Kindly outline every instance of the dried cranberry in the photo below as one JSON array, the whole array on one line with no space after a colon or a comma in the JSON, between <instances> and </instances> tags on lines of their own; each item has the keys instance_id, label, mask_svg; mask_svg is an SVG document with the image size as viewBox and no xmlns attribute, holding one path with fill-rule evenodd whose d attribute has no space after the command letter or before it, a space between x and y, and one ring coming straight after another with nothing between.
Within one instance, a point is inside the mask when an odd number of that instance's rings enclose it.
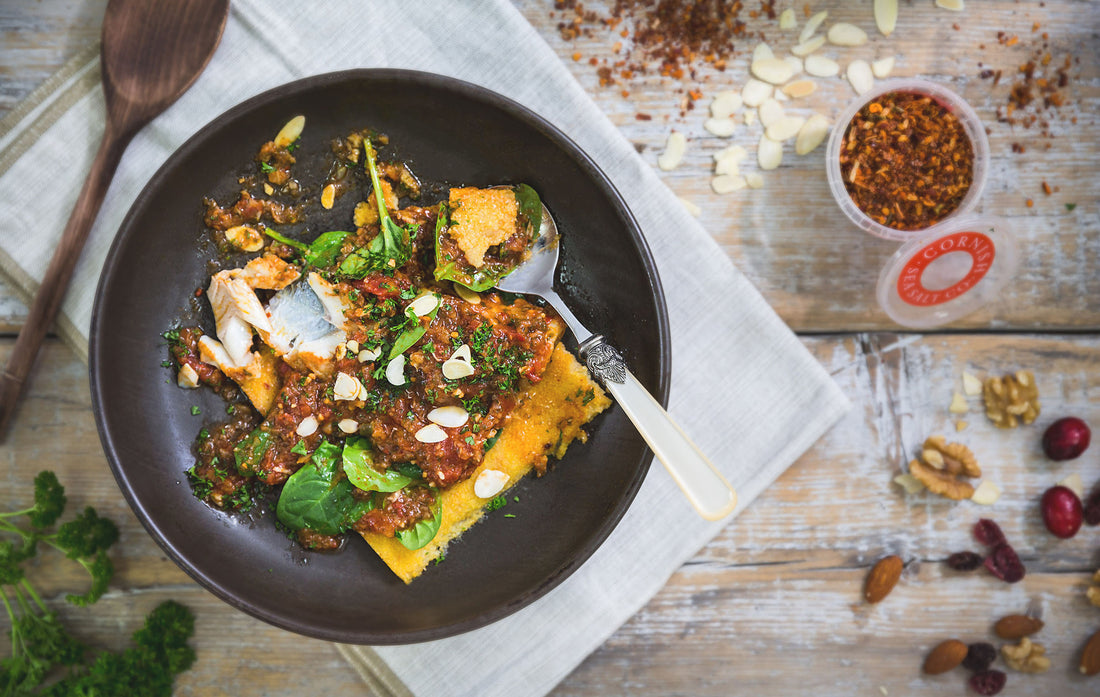
<instances>
[{"instance_id":1,"label":"dried cranberry","mask_svg":"<svg viewBox=\"0 0 1100 697\"><path fill-rule=\"evenodd\" d=\"M1008 583L1015 583L1023 579L1025 575L1025 568L1013 548L1006 542L1001 542L994 547L989 556L985 560L984 564L989 571L1002 580Z\"/></svg>"},{"instance_id":2,"label":"dried cranberry","mask_svg":"<svg viewBox=\"0 0 1100 697\"><path fill-rule=\"evenodd\" d=\"M1089 497L1085 500L1083 510L1083 518L1086 525L1093 526L1100 525L1100 487L1097 487Z\"/></svg>"},{"instance_id":3,"label":"dried cranberry","mask_svg":"<svg viewBox=\"0 0 1100 697\"><path fill-rule=\"evenodd\" d=\"M954 553L945 560L948 567L956 571L964 571L962 572L972 571L978 568L982 565L983 560L982 556L974 552L968 551Z\"/></svg>"},{"instance_id":4,"label":"dried cranberry","mask_svg":"<svg viewBox=\"0 0 1100 697\"><path fill-rule=\"evenodd\" d=\"M967 655L962 663L963 667L973 672L978 673L988 670L990 666L995 660L997 656L997 649L992 645L985 642L979 642L969 645Z\"/></svg>"},{"instance_id":5,"label":"dried cranberry","mask_svg":"<svg viewBox=\"0 0 1100 697\"><path fill-rule=\"evenodd\" d=\"M972 675L969 680L969 684L972 690L981 695L988 697L998 694L1003 688L1006 682L1006 673L996 670L987 670Z\"/></svg>"},{"instance_id":6,"label":"dried cranberry","mask_svg":"<svg viewBox=\"0 0 1100 697\"><path fill-rule=\"evenodd\" d=\"M973 533L976 540L985 545L992 547L1005 542L1006 540L998 524L991 520L982 518L978 522L974 528Z\"/></svg>"}]
</instances>

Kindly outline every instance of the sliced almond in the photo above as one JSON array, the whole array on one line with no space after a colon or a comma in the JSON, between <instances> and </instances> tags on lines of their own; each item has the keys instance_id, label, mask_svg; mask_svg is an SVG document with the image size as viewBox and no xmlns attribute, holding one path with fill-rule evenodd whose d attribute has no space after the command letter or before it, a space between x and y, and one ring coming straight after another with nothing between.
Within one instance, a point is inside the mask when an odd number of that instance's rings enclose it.
<instances>
[{"instance_id":1,"label":"sliced almond","mask_svg":"<svg viewBox=\"0 0 1100 697\"><path fill-rule=\"evenodd\" d=\"M872 62L871 65L872 72L875 78L884 79L890 75L895 65L895 59L892 55Z\"/></svg>"},{"instance_id":2,"label":"sliced almond","mask_svg":"<svg viewBox=\"0 0 1100 697\"><path fill-rule=\"evenodd\" d=\"M744 105L755 108L759 106L764 100L772 96L774 89L772 85L762 81L753 79L749 79L742 89L741 94Z\"/></svg>"},{"instance_id":3,"label":"sliced almond","mask_svg":"<svg viewBox=\"0 0 1100 697\"><path fill-rule=\"evenodd\" d=\"M956 432L961 432L965 430L968 426L968 422L964 420L960 420L955 423Z\"/></svg>"},{"instance_id":4,"label":"sliced almond","mask_svg":"<svg viewBox=\"0 0 1100 697\"><path fill-rule=\"evenodd\" d=\"M688 213L694 217L698 217L701 213L701 208L691 201L683 197L677 197L680 202L688 212Z\"/></svg>"},{"instance_id":5,"label":"sliced almond","mask_svg":"<svg viewBox=\"0 0 1100 697\"><path fill-rule=\"evenodd\" d=\"M977 487L971 497L972 502L982 505L993 505L1000 497L1002 492L998 486L989 480L983 480Z\"/></svg>"},{"instance_id":6,"label":"sliced almond","mask_svg":"<svg viewBox=\"0 0 1100 697\"><path fill-rule=\"evenodd\" d=\"M966 395L975 396L982 394L982 390L983 384L981 380L969 372L964 371L962 374L962 378L963 390Z\"/></svg>"},{"instance_id":7,"label":"sliced almond","mask_svg":"<svg viewBox=\"0 0 1100 697\"><path fill-rule=\"evenodd\" d=\"M744 115L746 126L751 126L757 119L757 114L756 110L747 110Z\"/></svg>"},{"instance_id":8,"label":"sliced almond","mask_svg":"<svg viewBox=\"0 0 1100 697\"><path fill-rule=\"evenodd\" d=\"M451 360L462 360L468 362L472 361L471 349L469 345L463 342L452 354L449 358Z\"/></svg>"},{"instance_id":9,"label":"sliced almond","mask_svg":"<svg viewBox=\"0 0 1100 697\"><path fill-rule=\"evenodd\" d=\"M894 483L900 486L909 494L916 494L926 489L925 485L921 481L911 474L904 473L897 476L893 479Z\"/></svg>"},{"instance_id":10,"label":"sliced almond","mask_svg":"<svg viewBox=\"0 0 1100 697\"><path fill-rule=\"evenodd\" d=\"M849 23L840 22L830 26L827 36L829 43L840 46L851 47L860 46L866 43L868 39L866 32L859 27Z\"/></svg>"},{"instance_id":11,"label":"sliced almond","mask_svg":"<svg viewBox=\"0 0 1100 697\"><path fill-rule=\"evenodd\" d=\"M707 118L704 124L704 129L713 135L720 137L729 137L736 131L736 122L731 118Z\"/></svg>"},{"instance_id":12,"label":"sliced almond","mask_svg":"<svg viewBox=\"0 0 1100 697\"><path fill-rule=\"evenodd\" d=\"M264 247L264 236L252 226L244 225L232 226L224 232L226 238L231 244L245 252L253 252L258 251Z\"/></svg>"},{"instance_id":13,"label":"sliced almond","mask_svg":"<svg viewBox=\"0 0 1100 697\"><path fill-rule=\"evenodd\" d=\"M454 290L458 296L468 303L477 305L481 303L481 298L480 294L458 283L453 283Z\"/></svg>"},{"instance_id":14,"label":"sliced almond","mask_svg":"<svg viewBox=\"0 0 1100 697\"><path fill-rule=\"evenodd\" d=\"M452 380L460 379L474 374L475 370L469 362L460 360L446 360L442 366L442 372L445 378Z\"/></svg>"},{"instance_id":15,"label":"sliced almond","mask_svg":"<svg viewBox=\"0 0 1100 697\"><path fill-rule=\"evenodd\" d=\"M764 188L764 178L759 172L753 172L745 175L746 182L749 188L756 189Z\"/></svg>"},{"instance_id":16,"label":"sliced almond","mask_svg":"<svg viewBox=\"0 0 1100 697\"><path fill-rule=\"evenodd\" d=\"M780 13L779 20L779 28L783 30L793 29L797 27L797 19L794 10L790 8L787 8Z\"/></svg>"},{"instance_id":17,"label":"sliced almond","mask_svg":"<svg viewBox=\"0 0 1100 697\"><path fill-rule=\"evenodd\" d=\"M782 143L773 141L765 135L761 137L758 146L758 163L761 169L766 171L773 170L779 167L782 161Z\"/></svg>"},{"instance_id":18,"label":"sliced almond","mask_svg":"<svg viewBox=\"0 0 1100 697\"><path fill-rule=\"evenodd\" d=\"M765 129L786 116L784 109L778 101L773 98L769 98L762 103L758 109L758 113L761 124Z\"/></svg>"},{"instance_id":19,"label":"sliced almond","mask_svg":"<svg viewBox=\"0 0 1100 697\"><path fill-rule=\"evenodd\" d=\"M659 168L664 171L669 171L675 169L681 162L686 150L686 138L683 133L676 131L671 131L666 141L665 149L658 158L657 163Z\"/></svg>"},{"instance_id":20,"label":"sliced almond","mask_svg":"<svg viewBox=\"0 0 1100 697\"><path fill-rule=\"evenodd\" d=\"M199 381L199 377L197 371L188 363L184 363L180 368L177 375L177 383L179 387L186 389L193 389L198 387Z\"/></svg>"},{"instance_id":21,"label":"sliced almond","mask_svg":"<svg viewBox=\"0 0 1100 697\"><path fill-rule=\"evenodd\" d=\"M785 116L774 123L766 127L765 134L768 139L779 142L785 141L796 136L806 121L805 117L797 116Z\"/></svg>"},{"instance_id":22,"label":"sliced almond","mask_svg":"<svg viewBox=\"0 0 1100 697\"><path fill-rule=\"evenodd\" d=\"M463 408L456 405L450 406L438 407L430 411L427 415L427 419L431 422L446 428L458 428L465 424L469 418L469 413Z\"/></svg>"},{"instance_id":23,"label":"sliced almond","mask_svg":"<svg viewBox=\"0 0 1100 697\"><path fill-rule=\"evenodd\" d=\"M739 190L746 187L747 183L744 177L740 175L730 174L726 174L711 178L711 187L716 193L723 194Z\"/></svg>"},{"instance_id":24,"label":"sliced almond","mask_svg":"<svg viewBox=\"0 0 1100 697\"><path fill-rule=\"evenodd\" d=\"M273 143L277 146L285 148L297 140L300 136L304 129L305 121L304 115L298 115L289 120L282 128L276 136Z\"/></svg>"},{"instance_id":25,"label":"sliced almond","mask_svg":"<svg viewBox=\"0 0 1100 697\"><path fill-rule=\"evenodd\" d=\"M797 136L795 144L795 150L798 155L805 155L813 151L824 141L829 129L829 120L821 114L813 114L804 123Z\"/></svg>"},{"instance_id":26,"label":"sliced almond","mask_svg":"<svg viewBox=\"0 0 1100 697\"><path fill-rule=\"evenodd\" d=\"M385 370L385 376L388 382L395 386L399 386L405 384L404 368L406 360L404 354L400 354L389 361Z\"/></svg>"},{"instance_id":27,"label":"sliced almond","mask_svg":"<svg viewBox=\"0 0 1100 697\"><path fill-rule=\"evenodd\" d=\"M422 317L428 315L440 305L441 297L434 293L426 293L413 300L405 309L406 313L410 312L417 317Z\"/></svg>"},{"instance_id":28,"label":"sliced almond","mask_svg":"<svg viewBox=\"0 0 1100 697\"><path fill-rule=\"evenodd\" d=\"M360 348L359 342L353 339L348 339L345 343L344 347L348 353L353 354L357 354Z\"/></svg>"},{"instance_id":29,"label":"sliced almond","mask_svg":"<svg viewBox=\"0 0 1100 697\"><path fill-rule=\"evenodd\" d=\"M958 392L954 392L948 410L951 414L961 414L968 413L969 407L964 396Z\"/></svg>"},{"instance_id":30,"label":"sliced almond","mask_svg":"<svg viewBox=\"0 0 1100 697\"><path fill-rule=\"evenodd\" d=\"M713 158L716 163L725 160L732 160L736 162L740 162L747 156L747 152L743 146L735 144L727 147L714 154Z\"/></svg>"},{"instance_id":31,"label":"sliced almond","mask_svg":"<svg viewBox=\"0 0 1100 697\"><path fill-rule=\"evenodd\" d=\"M935 5L941 8L956 11L960 11L964 10L965 6L964 0L936 0Z\"/></svg>"},{"instance_id":32,"label":"sliced almond","mask_svg":"<svg viewBox=\"0 0 1100 697\"><path fill-rule=\"evenodd\" d=\"M335 201L335 197L336 189L335 185L330 183L323 188L320 200L322 207L327 210L332 209Z\"/></svg>"},{"instance_id":33,"label":"sliced almond","mask_svg":"<svg viewBox=\"0 0 1100 697\"><path fill-rule=\"evenodd\" d=\"M784 86L781 91L785 94L793 98L801 98L810 95L816 90L817 84L814 80L799 80L791 82Z\"/></svg>"},{"instance_id":34,"label":"sliced almond","mask_svg":"<svg viewBox=\"0 0 1100 697\"><path fill-rule=\"evenodd\" d=\"M768 44L762 42L754 47L751 62L754 62L758 60L776 58L774 53Z\"/></svg>"},{"instance_id":35,"label":"sliced almond","mask_svg":"<svg viewBox=\"0 0 1100 697\"><path fill-rule=\"evenodd\" d=\"M358 379L346 373L338 372L333 389L333 399L339 401L355 401L361 399L365 393L365 389Z\"/></svg>"},{"instance_id":36,"label":"sliced almond","mask_svg":"<svg viewBox=\"0 0 1100 697\"><path fill-rule=\"evenodd\" d=\"M344 419L338 422L338 427L341 432L348 434L356 433L358 429L358 422L352 419Z\"/></svg>"},{"instance_id":37,"label":"sliced almond","mask_svg":"<svg viewBox=\"0 0 1100 697\"><path fill-rule=\"evenodd\" d=\"M295 432L302 437L307 437L313 435L318 429L319 423L316 417L312 415L307 415L298 425Z\"/></svg>"},{"instance_id":38,"label":"sliced almond","mask_svg":"<svg viewBox=\"0 0 1100 697\"><path fill-rule=\"evenodd\" d=\"M437 443L447 440L447 434L441 427L435 424L428 424L417 431L414 435L415 439L422 443Z\"/></svg>"},{"instance_id":39,"label":"sliced almond","mask_svg":"<svg viewBox=\"0 0 1100 697\"><path fill-rule=\"evenodd\" d=\"M810 39L791 48L791 53L800 58L805 58L819 49L825 44L826 40L824 36L818 36Z\"/></svg>"},{"instance_id":40,"label":"sliced almond","mask_svg":"<svg viewBox=\"0 0 1100 697\"><path fill-rule=\"evenodd\" d=\"M821 11L810 17L800 34L799 39L799 43L805 43L811 38L818 28L828 16L828 11Z\"/></svg>"},{"instance_id":41,"label":"sliced almond","mask_svg":"<svg viewBox=\"0 0 1100 697\"><path fill-rule=\"evenodd\" d=\"M508 482L509 476L504 472L492 469L486 469L480 472L474 483L474 494L478 497L484 499L492 498L502 491Z\"/></svg>"},{"instance_id":42,"label":"sliced almond","mask_svg":"<svg viewBox=\"0 0 1100 697\"><path fill-rule=\"evenodd\" d=\"M803 72L803 63L801 58L791 55L783 56L783 59L790 67L792 71L792 76L797 75Z\"/></svg>"},{"instance_id":43,"label":"sliced almond","mask_svg":"<svg viewBox=\"0 0 1100 697\"><path fill-rule=\"evenodd\" d=\"M1060 481L1059 480L1058 485L1064 486L1072 490L1077 495L1079 499L1084 499L1084 485L1082 479L1078 473L1072 473Z\"/></svg>"},{"instance_id":44,"label":"sliced almond","mask_svg":"<svg viewBox=\"0 0 1100 697\"><path fill-rule=\"evenodd\" d=\"M821 77L831 77L839 74L840 68L839 64L835 61L824 56L814 55L806 57L804 64L806 72L812 76Z\"/></svg>"},{"instance_id":45,"label":"sliced almond","mask_svg":"<svg viewBox=\"0 0 1100 697\"><path fill-rule=\"evenodd\" d=\"M371 362L377 360L381 354L381 348L376 348L374 349L361 349L357 355L357 360L361 363Z\"/></svg>"},{"instance_id":46,"label":"sliced almond","mask_svg":"<svg viewBox=\"0 0 1100 697\"><path fill-rule=\"evenodd\" d=\"M874 87L874 78L869 64L863 60L854 60L848 65L846 76L850 84L858 95L863 95Z\"/></svg>"},{"instance_id":47,"label":"sliced almond","mask_svg":"<svg viewBox=\"0 0 1100 697\"><path fill-rule=\"evenodd\" d=\"M888 36L895 30L898 14L898 5L897 0L874 0L874 15L877 27L884 36Z\"/></svg>"},{"instance_id":48,"label":"sliced almond","mask_svg":"<svg viewBox=\"0 0 1100 697\"><path fill-rule=\"evenodd\" d=\"M264 182L263 187L264 193L270 196L274 193L274 187L270 183Z\"/></svg>"},{"instance_id":49,"label":"sliced almond","mask_svg":"<svg viewBox=\"0 0 1100 697\"><path fill-rule=\"evenodd\" d=\"M710 105L710 113L712 117L721 118L726 118L732 116L742 105L742 98L739 92L731 90L725 90L716 94Z\"/></svg>"},{"instance_id":50,"label":"sliced almond","mask_svg":"<svg viewBox=\"0 0 1100 697\"><path fill-rule=\"evenodd\" d=\"M791 67L784 59L774 58L765 58L753 61L750 66L750 70L753 76L762 81L775 85L779 85L785 83L792 77L793 73Z\"/></svg>"},{"instance_id":51,"label":"sliced almond","mask_svg":"<svg viewBox=\"0 0 1100 697\"><path fill-rule=\"evenodd\" d=\"M716 162L714 173L717 175L735 175L739 174L739 165L740 161L738 159L727 157Z\"/></svg>"}]
</instances>

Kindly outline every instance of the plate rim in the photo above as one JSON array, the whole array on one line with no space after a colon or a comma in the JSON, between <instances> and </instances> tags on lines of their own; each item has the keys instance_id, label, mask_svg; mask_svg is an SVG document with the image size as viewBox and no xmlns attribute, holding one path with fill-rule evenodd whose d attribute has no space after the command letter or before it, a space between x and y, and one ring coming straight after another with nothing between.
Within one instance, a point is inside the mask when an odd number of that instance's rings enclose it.
<instances>
[{"instance_id":1,"label":"plate rim","mask_svg":"<svg viewBox=\"0 0 1100 697\"><path fill-rule=\"evenodd\" d=\"M131 486L119 458L115 438L107 429L101 376L99 328L102 305L108 281L119 268L120 251L137 231L133 223L143 207L141 203L175 171L175 161L200 149L217 131L217 125L276 102L342 82L390 80L406 81L431 88L455 91L476 101L483 102L540 131L561 148L594 180L621 212L629 235L646 272L646 283L655 302L658 343L658 386L653 396L667 408L671 379L671 345L668 309L659 273L649 246L631 209L606 174L578 144L545 118L515 100L473 83L437 73L393 68L362 68L330 72L302 78L271 87L220 113L199 128L167 157L134 199L113 238L96 285L89 334L89 380L93 414L103 451L118 487L143 528L173 562L204 589L236 609L279 628L314 638L358 645L390 645L415 643L455 636L496 622L537 601L583 566L606 541L633 504L653 461L652 451L646 445L620 505L588 542L579 548L570 560L536 587L470 619L425 629L388 632L351 632L327 630L317 622L304 622L274 614L249 602L218 583L185 557L161 532Z\"/></svg>"}]
</instances>

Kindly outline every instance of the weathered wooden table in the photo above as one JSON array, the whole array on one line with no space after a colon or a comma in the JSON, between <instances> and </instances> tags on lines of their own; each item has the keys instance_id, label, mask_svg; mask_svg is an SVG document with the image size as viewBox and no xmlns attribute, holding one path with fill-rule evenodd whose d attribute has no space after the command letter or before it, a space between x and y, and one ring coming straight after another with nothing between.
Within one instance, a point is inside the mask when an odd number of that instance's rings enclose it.
<instances>
[{"instance_id":1,"label":"weathered wooden table","mask_svg":"<svg viewBox=\"0 0 1100 697\"><path fill-rule=\"evenodd\" d=\"M1100 426L1100 197L1091 179L1098 174L1100 8L1089 2L973 0L962 14L936 8L930 0L903 2L897 31L887 40L875 30L869 3L810 2L811 10L830 9L829 21L853 21L868 30L873 42L860 48L825 50L841 60L897 56L896 76L922 76L944 82L971 102L988 128L993 164L981 209L1007 217L1017 226L1021 267L1000 301L938 333L901 333L874 302L874 284L882 264L898 247L853 229L833 203L823 175L823 147L801 158L788 153L781 169L766 174L764 188L719 195L710 190L711 154L727 144L701 127L711 94L743 85L753 41L743 41L725 73L702 71L693 83L647 74L604 88L590 59L614 61L618 34L601 29L567 42L557 30L561 15L546 1L520 0L518 7L646 160L654 164L670 128L688 135L685 164L662 175L671 189L701 208L700 220L836 379L856 408L716 539L682 568L656 597L557 688L554 695L965 694L963 670L930 679L919 672L925 652L944 638L992 642L991 622L1003 615L1039 606L1047 626L1035 639L1046 647L1054 665L1045 676L1009 672L1008 694L1097 694L1100 682L1076 675L1081 646L1100 625L1100 611L1083 594L1100 561L1100 528L1086 528L1072 540L1060 541L1045 532L1037 503L1045 488L1076 471L1088 487L1100 480L1100 445L1068 464L1047 461L1038 446L1042 429L1057 417L1074 414ZM198 662L177 684L181 695L362 694L360 680L330 644L285 633L233 610L195 584L162 554L122 501L101 451L91 412L85 366L59 340L48 341L28 394L2 452L6 503L26 500L32 475L44 466L57 470L75 505L92 504L122 525L113 589L92 611L72 611L55 601L80 635L109 646L122 646L142 615L164 598L176 598L196 609ZM891 481L929 433L956 433L947 407L965 369L982 376L1022 369L1036 371L1044 411L1035 425L1005 432L993 429L972 397L968 428L956 437L970 446L1004 495L992 508L903 493ZM0 115L71 57L97 41L105 1L38 0L32 3L0 3ZM1068 103L1029 128L997 121L1018 71L1045 43L1055 65L1070 55ZM941 563L952 552L976 547L968 530L982 515L998 519L1029 568L1026 580L1010 587L983 573L959 575ZM871 563L892 552L910 562L896 591L878 607L861 603L861 585ZM0 360L5 360L26 311L10 286L0 285ZM804 103L834 119L854 93L841 78L826 79ZM35 576L50 598L83 580L48 554ZM794 38L763 18L748 21L777 48L786 48ZM680 113L687 88L703 92L694 110ZM756 132L743 126L733 139L754 150ZM1001 83L979 77L981 70L1003 70Z\"/></svg>"}]
</instances>

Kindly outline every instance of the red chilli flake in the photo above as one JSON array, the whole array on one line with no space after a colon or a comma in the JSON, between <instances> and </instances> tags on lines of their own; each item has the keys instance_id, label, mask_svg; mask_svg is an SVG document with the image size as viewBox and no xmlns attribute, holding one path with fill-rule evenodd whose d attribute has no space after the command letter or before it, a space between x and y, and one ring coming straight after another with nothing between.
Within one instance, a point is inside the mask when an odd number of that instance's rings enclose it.
<instances>
[{"instance_id":1,"label":"red chilli flake","mask_svg":"<svg viewBox=\"0 0 1100 697\"><path fill-rule=\"evenodd\" d=\"M999 693L1004 687L1007 679L1005 673L997 670L987 670L974 674L969 680L970 688L980 695L987 697L991 697Z\"/></svg>"},{"instance_id":2,"label":"red chilli flake","mask_svg":"<svg viewBox=\"0 0 1100 697\"><path fill-rule=\"evenodd\" d=\"M991 547L1001 543L1005 543L1006 539L999 525L990 519L983 518L976 523L973 530L973 535L978 542Z\"/></svg>"},{"instance_id":3,"label":"red chilli flake","mask_svg":"<svg viewBox=\"0 0 1100 697\"><path fill-rule=\"evenodd\" d=\"M1026 570L1015 551L1007 542L1001 542L994 547L990 555L984 562L985 567L993 574L1005 582L1012 584L1018 582L1024 578Z\"/></svg>"},{"instance_id":4,"label":"red chilli flake","mask_svg":"<svg viewBox=\"0 0 1100 697\"><path fill-rule=\"evenodd\" d=\"M956 210L973 183L974 150L964 126L950 110L930 96L915 92L897 91L884 94L863 107L848 124L840 147L839 162L844 185L854 204L871 219L887 227L899 230L917 230L926 228L942 220Z\"/></svg>"}]
</instances>

